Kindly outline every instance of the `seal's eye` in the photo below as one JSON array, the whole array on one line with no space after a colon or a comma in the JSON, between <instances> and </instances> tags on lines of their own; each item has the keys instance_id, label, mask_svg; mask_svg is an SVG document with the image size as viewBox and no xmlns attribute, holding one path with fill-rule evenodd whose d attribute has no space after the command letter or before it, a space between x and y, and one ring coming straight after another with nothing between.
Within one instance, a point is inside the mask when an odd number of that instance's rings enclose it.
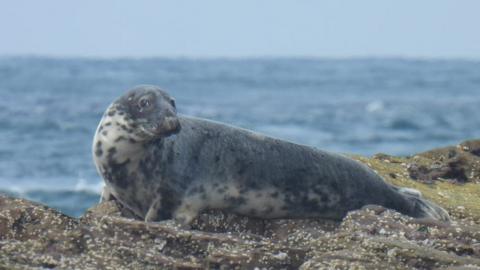
<instances>
[{"instance_id":1,"label":"seal's eye","mask_svg":"<svg viewBox=\"0 0 480 270\"><path fill-rule=\"evenodd\" d=\"M150 100L147 98L142 98L141 100L140 98L139 105L142 108L146 108L150 106L151 104Z\"/></svg>"},{"instance_id":2,"label":"seal's eye","mask_svg":"<svg viewBox=\"0 0 480 270\"><path fill-rule=\"evenodd\" d=\"M171 107L172 105L175 109L176 107L175 100L173 99L171 99L170 101Z\"/></svg>"}]
</instances>

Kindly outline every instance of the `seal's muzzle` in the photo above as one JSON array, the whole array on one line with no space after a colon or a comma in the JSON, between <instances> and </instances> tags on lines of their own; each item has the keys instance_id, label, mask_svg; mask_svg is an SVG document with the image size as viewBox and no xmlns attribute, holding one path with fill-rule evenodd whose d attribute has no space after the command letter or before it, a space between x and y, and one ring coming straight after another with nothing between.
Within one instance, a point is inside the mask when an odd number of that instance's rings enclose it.
<instances>
[{"instance_id":1,"label":"seal's muzzle","mask_svg":"<svg viewBox=\"0 0 480 270\"><path fill-rule=\"evenodd\" d=\"M155 126L152 132L160 136L169 136L177 133L181 130L181 126L179 121L177 117L176 116L172 116L170 117L165 117L161 123L159 124L155 124Z\"/></svg>"}]
</instances>

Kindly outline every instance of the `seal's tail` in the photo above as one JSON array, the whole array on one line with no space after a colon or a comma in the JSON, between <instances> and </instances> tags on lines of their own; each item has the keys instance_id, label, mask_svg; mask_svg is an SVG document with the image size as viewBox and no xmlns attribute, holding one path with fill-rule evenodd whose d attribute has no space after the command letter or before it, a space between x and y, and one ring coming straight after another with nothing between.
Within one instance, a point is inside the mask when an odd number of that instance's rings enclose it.
<instances>
[{"instance_id":1,"label":"seal's tail","mask_svg":"<svg viewBox=\"0 0 480 270\"><path fill-rule=\"evenodd\" d=\"M398 191L409 198L414 204L414 210L415 216L419 217L432 218L438 220L447 222L450 221L450 217L447 211L434 203L427 200L422 196L421 192L415 189L405 188L399 188Z\"/></svg>"}]
</instances>

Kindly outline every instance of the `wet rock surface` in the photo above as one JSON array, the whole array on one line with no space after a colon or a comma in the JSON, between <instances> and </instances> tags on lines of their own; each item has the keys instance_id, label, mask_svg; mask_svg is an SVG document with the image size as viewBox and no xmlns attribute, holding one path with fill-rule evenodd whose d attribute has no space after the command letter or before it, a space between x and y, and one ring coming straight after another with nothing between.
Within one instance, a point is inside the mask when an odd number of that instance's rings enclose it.
<instances>
[{"instance_id":1,"label":"wet rock surface","mask_svg":"<svg viewBox=\"0 0 480 270\"><path fill-rule=\"evenodd\" d=\"M350 213L340 222L315 219L297 220L265 220L249 218L216 211L204 213L194 221L191 229L183 229L170 221L146 224L129 216L127 211L112 200L92 207L80 218L72 218L45 206L22 199L0 196L0 269L480 269L480 191L477 177L471 177L465 182L455 181L441 177L431 182L411 179L411 164L430 166L447 154L443 160L448 163L450 147L420 154L414 157L401 158L380 154L372 158L354 157L373 168L388 181L400 186L417 188L427 197L449 210L453 221L447 224L425 219L414 219L379 206L368 206ZM476 148L469 145L470 150L454 147L458 155L475 155ZM474 157L468 157L465 170L472 170Z\"/></svg>"}]
</instances>

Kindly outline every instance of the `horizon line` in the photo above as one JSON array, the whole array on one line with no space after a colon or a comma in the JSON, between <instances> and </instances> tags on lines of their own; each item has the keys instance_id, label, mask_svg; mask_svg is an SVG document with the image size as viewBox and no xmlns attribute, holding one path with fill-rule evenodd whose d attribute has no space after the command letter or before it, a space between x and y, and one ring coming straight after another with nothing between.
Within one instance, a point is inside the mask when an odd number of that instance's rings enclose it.
<instances>
[{"instance_id":1,"label":"horizon line","mask_svg":"<svg viewBox=\"0 0 480 270\"><path fill-rule=\"evenodd\" d=\"M66 55L32 54L0 54L0 59L19 59L23 58L38 59L63 60L101 60L105 61L124 60L133 60L137 61L144 60L220 60L234 61L249 60L313 60L311 61L320 60L328 61L355 60L361 61L370 60L387 60L420 61L455 61L476 62L480 62L480 57L448 56L426 56L404 55L361 55L339 56L302 55L260 55L230 56L226 55L212 56L175 55L163 55L141 56L130 56L126 55L110 56L84 55Z\"/></svg>"}]
</instances>

